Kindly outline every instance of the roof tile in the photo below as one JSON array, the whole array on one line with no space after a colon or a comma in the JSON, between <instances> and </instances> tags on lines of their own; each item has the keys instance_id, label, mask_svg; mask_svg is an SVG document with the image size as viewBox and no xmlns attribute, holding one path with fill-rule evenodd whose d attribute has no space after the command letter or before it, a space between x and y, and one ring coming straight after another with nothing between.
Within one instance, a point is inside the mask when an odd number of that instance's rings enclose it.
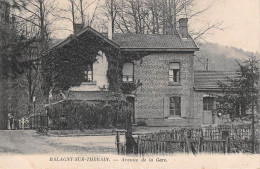
<instances>
[{"instance_id":1,"label":"roof tile","mask_svg":"<svg viewBox=\"0 0 260 169\"><path fill-rule=\"evenodd\" d=\"M229 84L230 84L229 78L234 79L240 78L239 77L237 73L238 72L230 71L196 71L194 75L194 84L195 90L200 91L198 90L209 91L220 91L221 89L219 85L219 82L221 82L228 85Z\"/></svg>"},{"instance_id":2,"label":"roof tile","mask_svg":"<svg viewBox=\"0 0 260 169\"><path fill-rule=\"evenodd\" d=\"M197 50L198 48L196 44L193 39L189 36L189 38L185 39L179 38L181 37L177 34L170 35L160 34L129 34L131 33L124 34L114 33L112 41L113 41L119 45L121 49L192 49ZM107 36L107 33L102 35Z\"/></svg>"}]
</instances>

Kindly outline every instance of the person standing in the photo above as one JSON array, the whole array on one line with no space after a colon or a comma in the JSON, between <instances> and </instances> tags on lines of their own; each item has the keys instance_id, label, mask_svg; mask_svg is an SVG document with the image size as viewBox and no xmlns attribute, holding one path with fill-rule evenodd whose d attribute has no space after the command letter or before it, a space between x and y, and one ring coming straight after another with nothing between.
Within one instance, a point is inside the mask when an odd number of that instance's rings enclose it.
<instances>
[{"instance_id":1,"label":"person standing","mask_svg":"<svg viewBox=\"0 0 260 169\"><path fill-rule=\"evenodd\" d=\"M13 127L13 118L12 117L9 119L10 123L10 128L12 131Z\"/></svg>"}]
</instances>

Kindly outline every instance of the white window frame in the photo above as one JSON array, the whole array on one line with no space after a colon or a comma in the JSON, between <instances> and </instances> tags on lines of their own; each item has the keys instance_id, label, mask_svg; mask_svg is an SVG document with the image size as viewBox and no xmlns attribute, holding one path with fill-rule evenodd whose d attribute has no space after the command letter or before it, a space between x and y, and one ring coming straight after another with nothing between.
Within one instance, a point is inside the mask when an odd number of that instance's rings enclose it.
<instances>
[{"instance_id":1,"label":"white window frame","mask_svg":"<svg viewBox=\"0 0 260 169\"><path fill-rule=\"evenodd\" d=\"M127 64L132 64L133 69L132 73L133 71L133 73L132 75L128 74L130 75L126 75L125 76L124 71L121 73L123 73L123 80L122 78L123 82L127 83L131 83L134 82L134 64L133 62L128 62L123 65L123 70L124 70L124 65Z\"/></svg>"},{"instance_id":2,"label":"white window frame","mask_svg":"<svg viewBox=\"0 0 260 169\"><path fill-rule=\"evenodd\" d=\"M169 65L169 76L168 74L169 78L169 82L174 83L180 83L180 62L170 62ZM178 64L177 66L175 65L177 68L171 68L171 64Z\"/></svg>"}]
</instances>

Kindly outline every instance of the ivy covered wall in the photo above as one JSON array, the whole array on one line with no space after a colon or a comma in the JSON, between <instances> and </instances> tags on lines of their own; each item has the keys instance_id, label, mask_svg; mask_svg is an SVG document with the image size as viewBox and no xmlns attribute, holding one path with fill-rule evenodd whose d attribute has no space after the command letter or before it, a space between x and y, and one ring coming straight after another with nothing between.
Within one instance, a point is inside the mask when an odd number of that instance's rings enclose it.
<instances>
[{"instance_id":1,"label":"ivy covered wall","mask_svg":"<svg viewBox=\"0 0 260 169\"><path fill-rule=\"evenodd\" d=\"M131 84L123 85L122 74L123 64L134 60L138 60L145 56L149 54L148 52L123 52L118 48L110 44L90 31L84 33L78 37L74 36L69 37L69 43L66 44L60 47L55 47L46 53L42 58L42 71L44 82L42 87L44 91L46 97L51 89L54 93L60 90L64 91L68 89L73 86L79 86L83 81L83 74L86 64L95 62L99 51L106 53L108 64L107 76L109 85L109 90L113 92L118 93L128 94L132 91L137 87L141 85L141 81Z\"/></svg>"}]
</instances>

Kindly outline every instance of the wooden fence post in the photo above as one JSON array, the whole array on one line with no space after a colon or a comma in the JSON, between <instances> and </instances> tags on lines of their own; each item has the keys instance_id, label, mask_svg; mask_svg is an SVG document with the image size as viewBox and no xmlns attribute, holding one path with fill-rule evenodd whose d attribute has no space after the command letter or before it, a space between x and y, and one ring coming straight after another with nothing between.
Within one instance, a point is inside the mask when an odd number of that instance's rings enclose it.
<instances>
[{"instance_id":1,"label":"wooden fence post","mask_svg":"<svg viewBox=\"0 0 260 169\"><path fill-rule=\"evenodd\" d=\"M137 154L139 157L139 151L140 153L139 147L140 149L139 140L139 136L138 134L137 143Z\"/></svg>"},{"instance_id":2,"label":"wooden fence post","mask_svg":"<svg viewBox=\"0 0 260 169\"><path fill-rule=\"evenodd\" d=\"M119 131L116 131L116 140L117 150L118 154L120 154L120 150L119 145L120 140Z\"/></svg>"},{"instance_id":3,"label":"wooden fence post","mask_svg":"<svg viewBox=\"0 0 260 169\"><path fill-rule=\"evenodd\" d=\"M189 142L187 134L187 131L184 131L185 142L186 144L187 152L188 154L190 150L189 146Z\"/></svg>"},{"instance_id":4,"label":"wooden fence post","mask_svg":"<svg viewBox=\"0 0 260 169\"><path fill-rule=\"evenodd\" d=\"M203 132L201 128L199 131L198 145L198 152L200 153L202 151L203 137Z\"/></svg>"},{"instance_id":5,"label":"wooden fence post","mask_svg":"<svg viewBox=\"0 0 260 169\"><path fill-rule=\"evenodd\" d=\"M229 137L227 137L225 138L224 147L224 152L225 154L230 152L230 141Z\"/></svg>"}]
</instances>

